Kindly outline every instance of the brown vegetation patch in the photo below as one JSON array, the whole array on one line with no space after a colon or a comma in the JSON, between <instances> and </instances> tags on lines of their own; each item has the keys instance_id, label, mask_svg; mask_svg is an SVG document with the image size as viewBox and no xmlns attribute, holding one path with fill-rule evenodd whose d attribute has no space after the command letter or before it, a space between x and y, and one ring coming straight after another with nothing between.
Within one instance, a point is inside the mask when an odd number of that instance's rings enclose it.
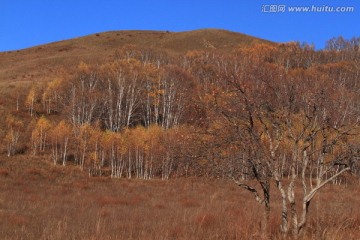
<instances>
[{"instance_id":1,"label":"brown vegetation patch","mask_svg":"<svg viewBox=\"0 0 360 240\"><path fill-rule=\"evenodd\" d=\"M80 189L85 190L90 189L90 185L88 181L84 181L85 180L81 181L78 181L73 184L74 187Z\"/></svg>"},{"instance_id":2,"label":"brown vegetation patch","mask_svg":"<svg viewBox=\"0 0 360 240\"><path fill-rule=\"evenodd\" d=\"M103 196L96 199L97 204L102 207L109 205L116 205L131 206L135 206L140 204L143 200L140 196L133 196L125 198L126 197L117 197L107 196Z\"/></svg>"},{"instance_id":3,"label":"brown vegetation patch","mask_svg":"<svg viewBox=\"0 0 360 240\"><path fill-rule=\"evenodd\" d=\"M38 176L41 176L42 175L40 170L35 168L30 168L25 171L27 174Z\"/></svg>"},{"instance_id":4,"label":"brown vegetation patch","mask_svg":"<svg viewBox=\"0 0 360 240\"><path fill-rule=\"evenodd\" d=\"M180 204L182 207L189 208L193 208L200 207L202 203L197 200L190 198L184 198L180 200Z\"/></svg>"},{"instance_id":5,"label":"brown vegetation patch","mask_svg":"<svg viewBox=\"0 0 360 240\"><path fill-rule=\"evenodd\" d=\"M0 232L4 239L131 239L249 239L262 237L259 229L262 210L249 193L224 180L189 179L181 178L168 181L145 181L122 179L110 179L106 181L89 178L86 172L71 170L73 174L61 175L61 167L58 175L50 164L39 171L45 176L51 173L55 175L54 181L45 181L41 177L29 182L26 178L20 179L22 173L39 175L38 171L30 170L43 160L28 160L26 170L21 170L19 161L14 169L7 177L0 178ZM360 190L358 185L346 186L328 186L323 190L310 208L309 226L303 239L359 239L359 194ZM273 204L273 213L270 218L268 235L273 239L281 239L281 234L278 227L280 219L280 205ZM18 160L16 158L2 161L2 169L9 169ZM318 204L319 199L322 203Z\"/></svg>"},{"instance_id":6,"label":"brown vegetation patch","mask_svg":"<svg viewBox=\"0 0 360 240\"><path fill-rule=\"evenodd\" d=\"M19 214L15 213L17 214L11 214L8 218L9 223L14 224L16 226L23 226L28 225L30 221L29 217L25 216L26 215Z\"/></svg>"},{"instance_id":7,"label":"brown vegetation patch","mask_svg":"<svg viewBox=\"0 0 360 240\"><path fill-rule=\"evenodd\" d=\"M10 171L8 169L0 168L0 176L7 177L10 173Z\"/></svg>"},{"instance_id":8,"label":"brown vegetation patch","mask_svg":"<svg viewBox=\"0 0 360 240\"><path fill-rule=\"evenodd\" d=\"M209 228L213 227L216 223L216 221L218 218L218 217L211 213L201 213L195 217L195 224L200 228Z\"/></svg>"}]
</instances>

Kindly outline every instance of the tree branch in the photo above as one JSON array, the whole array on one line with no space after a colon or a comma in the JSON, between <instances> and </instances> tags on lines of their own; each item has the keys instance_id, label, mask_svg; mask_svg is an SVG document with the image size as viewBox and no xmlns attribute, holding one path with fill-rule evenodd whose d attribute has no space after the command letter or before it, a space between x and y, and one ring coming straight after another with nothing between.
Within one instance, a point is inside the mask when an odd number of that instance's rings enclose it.
<instances>
[{"instance_id":1,"label":"tree branch","mask_svg":"<svg viewBox=\"0 0 360 240\"><path fill-rule=\"evenodd\" d=\"M254 188L246 184L236 180L233 178L234 181L238 186L243 188L253 193L256 200L258 202L261 204L263 204L264 200L262 199L261 198L257 190Z\"/></svg>"},{"instance_id":2,"label":"tree branch","mask_svg":"<svg viewBox=\"0 0 360 240\"><path fill-rule=\"evenodd\" d=\"M331 177L327 179L323 182L315 187L315 188L311 190L307 196L305 197L305 201L307 202L311 201L314 196L315 196L316 192L320 189L325 185L339 176L345 172L350 170L352 168L348 167L343 169Z\"/></svg>"}]
</instances>

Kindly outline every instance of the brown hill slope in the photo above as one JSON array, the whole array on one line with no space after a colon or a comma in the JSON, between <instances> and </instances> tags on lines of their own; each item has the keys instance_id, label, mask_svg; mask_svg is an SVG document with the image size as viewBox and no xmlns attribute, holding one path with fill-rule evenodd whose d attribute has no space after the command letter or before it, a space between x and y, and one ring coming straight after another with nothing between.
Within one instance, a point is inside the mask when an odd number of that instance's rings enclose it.
<instances>
[{"instance_id":1,"label":"brown hill slope","mask_svg":"<svg viewBox=\"0 0 360 240\"><path fill-rule=\"evenodd\" d=\"M51 43L22 50L6 52L0 52L0 83L37 81L47 80L53 78L56 74L54 71L59 67L67 67L77 65L80 61L91 62L98 62L111 55L118 49L127 44L133 44L140 47L148 47L165 51L171 54L181 54L191 50L220 49L218 50L228 51L238 46L250 44L256 42L265 42L267 41L246 35L224 30L208 29L194 31L182 32L148 31L115 31L95 34L73 39Z\"/></svg>"}]
</instances>

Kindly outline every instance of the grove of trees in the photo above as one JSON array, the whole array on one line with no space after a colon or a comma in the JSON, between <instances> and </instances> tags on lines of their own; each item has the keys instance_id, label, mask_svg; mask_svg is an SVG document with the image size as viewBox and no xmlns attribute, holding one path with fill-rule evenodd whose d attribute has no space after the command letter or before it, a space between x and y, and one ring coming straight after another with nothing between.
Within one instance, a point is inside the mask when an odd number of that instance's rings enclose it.
<instances>
[{"instance_id":1,"label":"grove of trees","mask_svg":"<svg viewBox=\"0 0 360 240\"><path fill-rule=\"evenodd\" d=\"M29 138L31 154L48 156L54 164L75 164L93 176L104 176L146 179L158 178L167 179L172 176L206 176L232 179L241 187L250 191L264 209L263 227L266 228L271 208L272 191L278 191L281 197L281 232L299 235L305 227L311 200L326 183L338 183L346 181L346 174L359 175L360 63L360 39L346 40L340 37L329 40L326 49L317 51L311 45L295 43L281 44L255 44L225 52L219 50L203 51L192 51L183 56L175 56L156 50L126 46L118 50L111 60L100 65L80 63L75 73L59 77L45 86L35 86L29 91L24 108L32 117L32 124L28 124L30 135L20 134L25 124L12 115L7 118L8 132L5 139L9 156L16 154L19 138ZM295 196L297 187L301 189L301 196ZM274 184L275 190L270 187Z\"/></svg>"}]
</instances>

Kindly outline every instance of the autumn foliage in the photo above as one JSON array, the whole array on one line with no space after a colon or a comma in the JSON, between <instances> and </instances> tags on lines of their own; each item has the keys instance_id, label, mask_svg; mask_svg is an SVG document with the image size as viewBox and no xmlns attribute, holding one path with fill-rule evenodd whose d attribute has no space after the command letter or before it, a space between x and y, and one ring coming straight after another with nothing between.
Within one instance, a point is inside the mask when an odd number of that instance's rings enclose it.
<instances>
[{"instance_id":1,"label":"autumn foliage","mask_svg":"<svg viewBox=\"0 0 360 240\"><path fill-rule=\"evenodd\" d=\"M25 147L23 152L47 158L55 165L76 165L90 176L105 176L113 178L166 179L177 176L201 176L232 179L241 187L250 191L264 208L264 220L261 225L264 231L268 228L270 207L271 185L275 184L281 205L281 233L299 235L305 227L310 202L326 183L345 183L350 175L360 175L359 116L360 109L359 60L360 39L345 40L341 37L329 40L326 50L316 51L312 45L295 43L281 44L257 44L236 48L229 52L218 51L213 49L208 51L191 51L181 56L176 56L152 49L139 48L134 45L129 45L117 50L115 54L100 64L80 63L74 73L58 77L44 86L33 85L24 100L23 112L28 117L21 117L21 111L6 117L7 130L4 139L8 157L19 153L19 140ZM200 228L213 225L214 215L206 213L196 217L195 221ZM105 205L117 202L110 199L102 199ZM295 200L295 194L301 201L300 207ZM254 181L256 185L249 185L246 181ZM193 205L189 199L183 205ZM297 188L302 188L302 193L298 193Z\"/></svg>"},{"instance_id":2,"label":"autumn foliage","mask_svg":"<svg viewBox=\"0 0 360 240\"><path fill-rule=\"evenodd\" d=\"M291 159L295 149L303 149L309 142L310 135L313 150L320 148L331 148L331 154L326 154L325 162L332 162L339 156L356 148L358 87L358 58L351 49L358 49L358 40L330 39L327 49L316 52L311 45L293 43L276 45L260 44L235 49L230 53L211 51L192 51L181 57L174 57L155 50L138 48L134 45L128 45L118 50L110 60L100 65L92 65L81 62L74 74L59 77L48 83L46 87L33 85L26 98L24 109L35 119L33 124L29 124L30 139L32 154L50 155L53 163L65 165L69 162L88 170L90 175L108 175L114 177L134 177L146 179L157 177L166 178L173 174L186 175L236 176L246 180L254 177L247 158L263 159L267 155L281 159L281 163L277 163L281 176L290 176ZM8 117L9 130L5 139L8 144L8 155L14 155L22 124ZM335 144L324 144L324 139ZM360 171L354 166L353 173Z\"/></svg>"}]
</instances>

